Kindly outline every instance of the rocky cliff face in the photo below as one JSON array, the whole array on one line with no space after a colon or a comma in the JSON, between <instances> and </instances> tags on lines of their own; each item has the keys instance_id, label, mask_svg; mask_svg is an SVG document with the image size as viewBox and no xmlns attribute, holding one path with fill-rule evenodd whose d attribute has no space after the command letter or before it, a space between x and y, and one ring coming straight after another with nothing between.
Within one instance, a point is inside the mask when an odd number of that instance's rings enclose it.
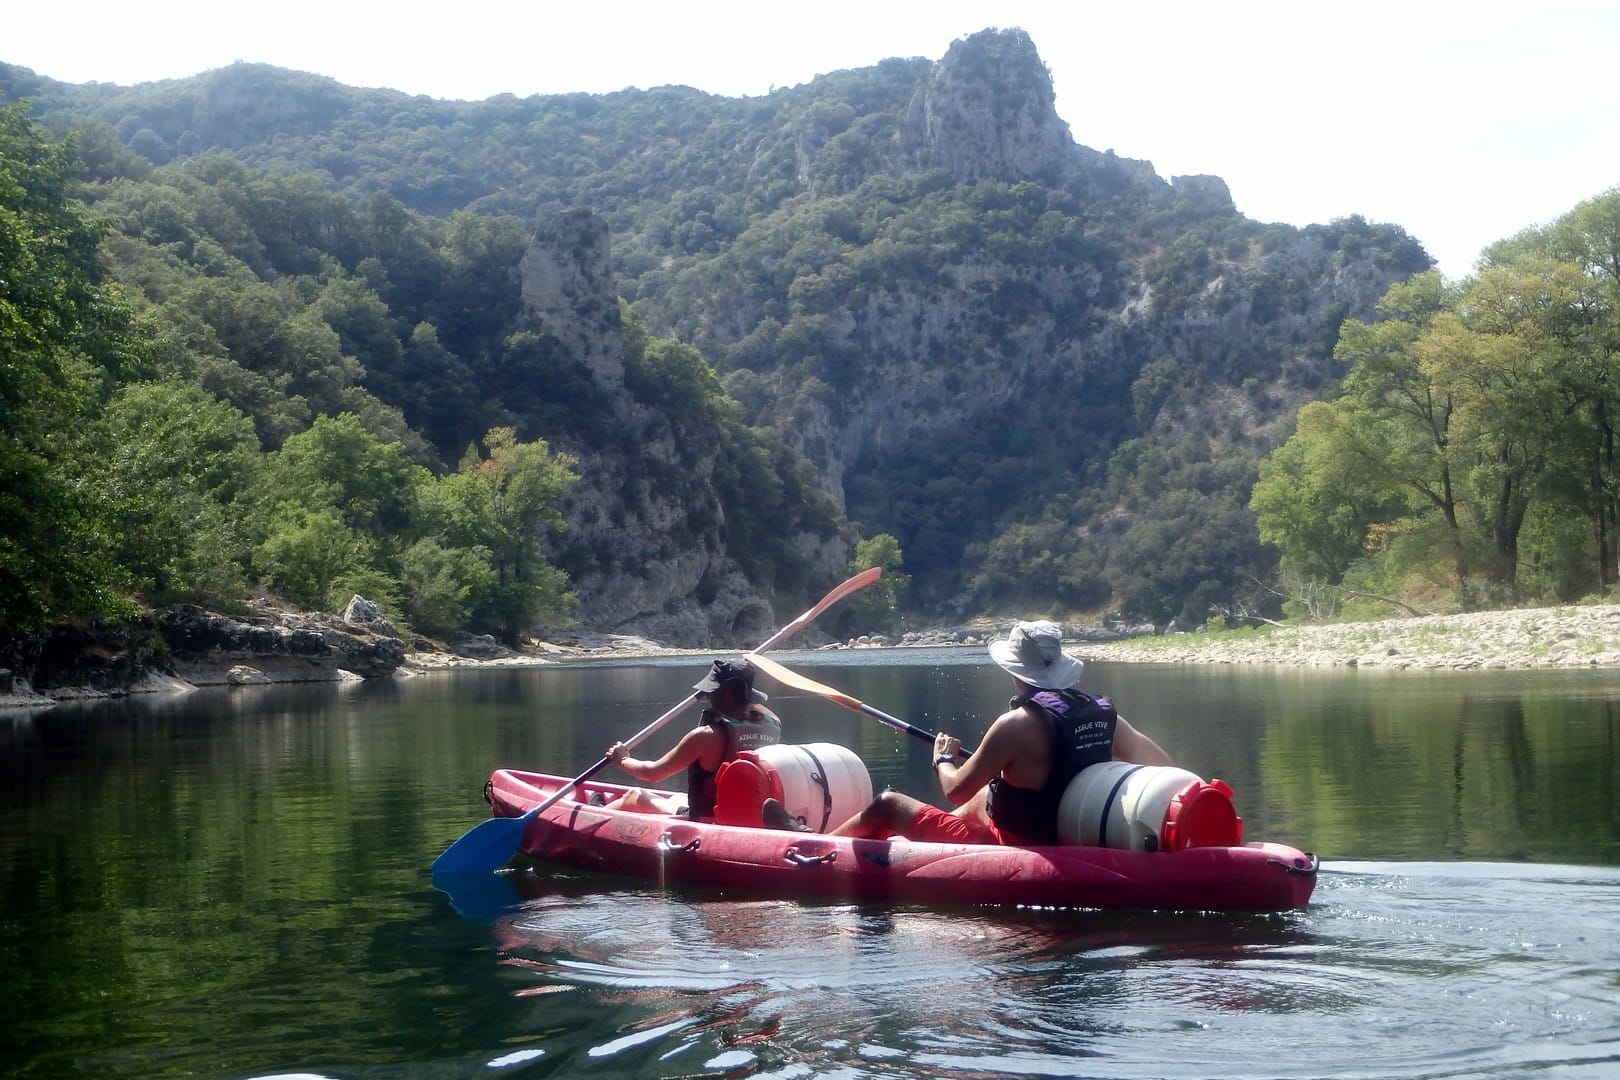
<instances>
[{"instance_id":1,"label":"rocky cliff face","mask_svg":"<svg viewBox=\"0 0 1620 1080\"><path fill-rule=\"evenodd\" d=\"M881 467L884 458L923 439L974 427L976 418L1059 398L1086 405L1128 409L1130 388L1148 362L1167 361L1181 369L1178 385L1160 405L1196 410L1233 371L1260 370L1241 393L1267 424L1285 415L1321 387L1337 322L1347 315L1370 319L1375 303L1401 274L1368 258L1348 258L1307 235L1274 252L1210 261L1191 296L1176 299L1149 257L1112 266L1013 263L988 256L955 263L926 283L898 281L838 313L829 331L840 354L867 358L851 385L837 395L808 396L788 378L777 377L775 393L759 415L815 464L829 490L842 497L852 470ZM1206 184L1198 196L1230 205L1230 196ZM1280 281L1291 282L1286 305L1275 296Z\"/></svg>"},{"instance_id":2,"label":"rocky cliff face","mask_svg":"<svg viewBox=\"0 0 1620 1080\"><path fill-rule=\"evenodd\" d=\"M768 636L775 622L771 596L750 579L729 546L725 504L715 486L716 453L699 432L683 431L653 409L636 401L626 384L624 336L610 261L610 236L605 222L586 210L563 214L538 228L520 267L526 319L589 372L598 392L601 413L590 427L615 434L601 441L564 437L553 440L555 447L577 456L580 479L561 507L568 526L552 554L570 574L589 628L637 635L690 647L746 647ZM793 539L823 577L833 578L841 571L848 551L840 540L806 533ZM650 482L648 477L661 471L678 473L679 485ZM685 543L671 543L674 536L693 538Z\"/></svg>"},{"instance_id":3,"label":"rocky cliff face","mask_svg":"<svg viewBox=\"0 0 1620 1080\"><path fill-rule=\"evenodd\" d=\"M1052 425L1053 435L1076 423L1093 445L1061 466L1033 456L1019 472L1073 490L1083 469L1105 462L1115 441L1139 435L1175 442L1220 416L1206 454L1256 459L1279 440L1289 415L1326 383L1337 325L1345 317L1367 318L1389 285L1423 266L1415 244L1394 254L1386 243L1339 243L1332 231L1263 226L1241 218L1224 181L1214 176L1159 177L1150 165L1079 145L1056 113L1050 79L1027 34L987 31L959 41L920 79L897 123L891 155L855 172L834 128L856 129L849 119L822 107L813 135L797 132L796 173L810 194L824 194L812 178L837 176L836 192L859 191L864 180L946 173L956 185L949 197L931 196L949 220L916 224L899 240L850 227L827 241L828 263L801 274L781 296L727 281L724 270L696 265L675 288L642 286L641 304L650 321L684 328L766 423L815 464L824 486L871 530L898 529L879 504L850 505L851 485L906 457L919 469L941 447L982 446L996 458L986 433L1021 424ZM758 349L760 340L809 337L815 343L797 363ZM665 295L702 304L699 316L665 305ZM797 256L785 250L762 260L761 273L781 273L771 260ZM1001 222L1023 220L1021 236Z\"/></svg>"},{"instance_id":4,"label":"rocky cliff face","mask_svg":"<svg viewBox=\"0 0 1620 1080\"><path fill-rule=\"evenodd\" d=\"M525 309L536 328L556 341L564 353L582 365L605 391L622 396L624 386L623 340L616 287L610 261L611 237L604 223L588 210L578 209L539 223L520 266L521 291Z\"/></svg>"},{"instance_id":5,"label":"rocky cliff face","mask_svg":"<svg viewBox=\"0 0 1620 1080\"><path fill-rule=\"evenodd\" d=\"M989 178L1015 180L1031 179L1060 184L1073 163L1076 148L1067 125L1057 116L1052 82L1030 39L1022 33L979 37L954 43L913 98L899 129L900 149L921 163L946 168L959 183Z\"/></svg>"},{"instance_id":6,"label":"rocky cliff face","mask_svg":"<svg viewBox=\"0 0 1620 1080\"><path fill-rule=\"evenodd\" d=\"M850 538L886 531L900 537L914 579L955 577L922 601L942 608L1000 535L1046 513L1067 538L1126 523L1132 477L1103 481L1117 448L1134 440L1196 449L1204 462L1242 462L1221 474L1230 487L1281 435L1294 408L1329 384L1332 342L1343 317L1367 318L1390 283L1424 266L1421 248L1389 236L1246 221L1218 176L1159 177L1151 164L1091 148L1057 115L1050 77L1026 33L983 31L954 43L939 61L894 60L738 102L671 87L601 96L443 104L339 88L327 81L240 65L146 95L107 96L99 113L142 144L237 149L248 164L325 162L331 145L355 145L349 193L358 197L382 186L413 209L442 214L466 205L540 221L521 269L527 323L568 377L594 390L588 423L557 432L529 412L575 395L517 395L491 403L496 417L547 425L537 433L579 458L582 479L564 510L570 527L552 551L578 588L586 627L697 645L755 639L770 621L769 567L747 566L722 494L748 464L722 460L628 373L618 297L629 298L653 335L695 345L741 404L743 422L768 429L813 464L817 483L854 518L840 538L788 523L787 545L826 579L839 576ZM954 501L964 508L906 532L910 522ZM0 64L0 92L21 77ZM913 539L935 549L915 562ZM394 117L379 137L374 117Z\"/></svg>"}]
</instances>

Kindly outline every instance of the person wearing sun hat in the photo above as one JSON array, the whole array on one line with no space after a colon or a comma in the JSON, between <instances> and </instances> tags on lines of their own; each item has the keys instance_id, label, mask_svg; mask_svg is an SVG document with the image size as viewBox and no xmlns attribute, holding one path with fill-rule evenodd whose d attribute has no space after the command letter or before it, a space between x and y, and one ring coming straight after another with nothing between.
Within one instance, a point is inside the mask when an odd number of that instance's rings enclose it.
<instances>
[{"instance_id":1,"label":"person wearing sun hat","mask_svg":"<svg viewBox=\"0 0 1620 1080\"><path fill-rule=\"evenodd\" d=\"M969 797L984 793L983 814L997 831L1040 843L1057 843L1057 813L1063 794L1074 777L1089 765L1114 760L1153 765L1171 765L1171 758L1158 744L1119 716L1109 699L1077 690L1084 663L1064 652L1061 627L1045 620L1015 623L1006 640L989 644L990 658L1013 678L1016 692L1007 712L997 719L974 758L989 744L998 724L1011 734L1001 754L1007 763L979 784L972 783L985 766L971 757L957 768L960 745L937 739L936 763L947 798L970 786Z\"/></svg>"},{"instance_id":2,"label":"person wearing sun hat","mask_svg":"<svg viewBox=\"0 0 1620 1080\"><path fill-rule=\"evenodd\" d=\"M629 748L622 742L615 743L604 753L610 762L640 781L655 783L684 769L688 772L685 807L637 787L608 804L607 808L649 813L684 814L695 820L713 820L716 800L716 778L721 765L736 758L742 752L781 742L781 720L764 705L769 696L754 687L754 668L746 657L714 659L707 673L693 687L706 701L699 725L685 733L676 745L656 760L642 760L629 756Z\"/></svg>"},{"instance_id":3,"label":"person wearing sun hat","mask_svg":"<svg viewBox=\"0 0 1620 1080\"><path fill-rule=\"evenodd\" d=\"M912 840L1027 845L1057 844L1057 808L1070 781L1086 766L1115 759L1150 765L1171 765L1171 758L1156 742L1122 719L1108 700L1076 689L1085 665L1063 651L1062 629L1051 621L1016 622L1006 639L989 644L989 657L1013 678L1016 693L1007 710L991 724L979 746L964 761L959 738L943 732L936 736L934 767L945 797L956 809L950 813L899 792L885 790L862 811L832 831L836 835L878 838L900 835ZM765 807L766 824L779 828L796 828Z\"/></svg>"}]
</instances>

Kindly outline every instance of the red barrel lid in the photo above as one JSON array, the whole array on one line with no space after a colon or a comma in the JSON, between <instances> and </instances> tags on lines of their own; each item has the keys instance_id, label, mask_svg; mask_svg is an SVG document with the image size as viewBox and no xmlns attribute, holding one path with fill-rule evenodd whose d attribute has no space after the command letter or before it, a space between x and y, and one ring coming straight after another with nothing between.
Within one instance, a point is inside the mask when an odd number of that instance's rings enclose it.
<instances>
[{"instance_id":1,"label":"red barrel lid","mask_svg":"<svg viewBox=\"0 0 1620 1080\"><path fill-rule=\"evenodd\" d=\"M716 775L716 796L715 821L719 824L752 827L763 827L761 807L766 798L782 799L781 780L769 763L760 760L754 751L742 751L734 761L723 763Z\"/></svg>"},{"instance_id":2,"label":"red barrel lid","mask_svg":"<svg viewBox=\"0 0 1620 1080\"><path fill-rule=\"evenodd\" d=\"M1196 847L1214 847L1237 846L1242 843L1242 822L1232 803L1230 787L1220 780L1216 779L1206 783L1200 780L1191 781L1170 800L1162 833L1162 850L1173 851Z\"/></svg>"}]
</instances>

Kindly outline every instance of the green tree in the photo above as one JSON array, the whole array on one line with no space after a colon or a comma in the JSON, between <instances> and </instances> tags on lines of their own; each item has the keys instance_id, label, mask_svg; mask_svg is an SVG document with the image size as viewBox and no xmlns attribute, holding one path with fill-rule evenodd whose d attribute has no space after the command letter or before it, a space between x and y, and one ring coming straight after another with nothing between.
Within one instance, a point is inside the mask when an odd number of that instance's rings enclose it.
<instances>
[{"instance_id":1,"label":"green tree","mask_svg":"<svg viewBox=\"0 0 1620 1080\"><path fill-rule=\"evenodd\" d=\"M417 541L402 553L400 560L402 607L414 628L429 635L444 637L465 629L471 624L479 604L492 595L497 585L496 571L491 564L491 552L485 547L447 547L440 539L429 537Z\"/></svg>"},{"instance_id":2,"label":"green tree","mask_svg":"<svg viewBox=\"0 0 1620 1080\"><path fill-rule=\"evenodd\" d=\"M840 616L838 624L845 635L893 630L899 625L901 617L900 598L910 583L910 576L901 572L903 557L898 540L890 534L881 533L858 542L848 565L850 573L857 573L874 566L883 569L879 579L846 602L846 611Z\"/></svg>"},{"instance_id":3,"label":"green tree","mask_svg":"<svg viewBox=\"0 0 1620 1080\"><path fill-rule=\"evenodd\" d=\"M510 644L538 617L564 613L577 601L568 589L567 575L547 562L538 546L542 532L560 532L566 527L557 503L577 479L574 457L553 452L543 440L519 443L512 428L496 428L487 434L484 441L487 457L474 456L463 468L479 481L479 487L462 484L453 490L462 493L466 535L479 538L489 553L494 581L473 609L474 626L488 629Z\"/></svg>"},{"instance_id":4,"label":"green tree","mask_svg":"<svg viewBox=\"0 0 1620 1080\"><path fill-rule=\"evenodd\" d=\"M385 442L364 428L354 413L318 418L306 432L290 437L278 452L270 457L264 486L271 501L300 503L313 508L333 510L348 528L379 541L407 533L414 520L418 486L428 478L427 471L410 460L399 442Z\"/></svg>"},{"instance_id":5,"label":"green tree","mask_svg":"<svg viewBox=\"0 0 1620 1080\"><path fill-rule=\"evenodd\" d=\"M1295 434L1259 464L1259 478L1252 491L1249 507L1256 519L1260 539L1280 549L1282 569L1336 586L1351 566L1366 554L1367 531L1376 522L1388 521L1398 510L1384 493L1388 489L1366 473L1364 457L1356 452L1355 435L1347 429L1349 410L1333 403L1313 402L1299 410Z\"/></svg>"},{"instance_id":6,"label":"green tree","mask_svg":"<svg viewBox=\"0 0 1620 1080\"><path fill-rule=\"evenodd\" d=\"M1437 272L1428 272L1392 288L1378 305L1383 318L1372 324L1346 320L1334 356L1351 365L1342 386L1346 422L1338 428L1338 448L1361 474L1389 489L1405 491L1440 519L1456 585L1463 588L1471 576L1468 539L1464 532L1463 492L1459 479L1467 458L1459 459L1453 424L1458 405L1453 393L1458 384L1438 369L1442 361L1439 350L1419 347L1424 328L1451 300Z\"/></svg>"},{"instance_id":7,"label":"green tree","mask_svg":"<svg viewBox=\"0 0 1620 1080\"><path fill-rule=\"evenodd\" d=\"M39 630L55 616L109 613L119 606L110 586L114 575L100 538L99 507L76 481L77 463L69 459L67 433L92 409L98 378L117 371L128 355L128 311L102 283L97 248L105 230L68 197L77 164L71 145L49 141L21 105L0 106L0 632Z\"/></svg>"},{"instance_id":8,"label":"green tree","mask_svg":"<svg viewBox=\"0 0 1620 1080\"><path fill-rule=\"evenodd\" d=\"M1609 532L1612 436L1605 430L1614 405L1612 356L1603 347L1606 307L1588 269L1547 256L1549 245L1524 241L1499 248L1477 277L1448 289L1430 272L1393 288L1380 303L1380 321L1344 323L1335 356L1350 364L1339 399L1303 408L1295 435L1266 461L1251 497L1262 537L1282 549L1284 567L1333 584L1345 577L1353 548L1376 531L1385 582L1426 568L1434 551L1445 551L1450 586L1464 607L1509 603L1521 595L1521 537L1540 504L1534 564L1565 567L1570 560L1548 546L1564 543L1571 532L1557 524L1559 506L1587 515L1601 546ZM1553 575L1567 591L1570 575L1560 569Z\"/></svg>"},{"instance_id":9,"label":"green tree","mask_svg":"<svg viewBox=\"0 0 1620 1080\"><path fill-rule=\"evenodd\" d=\"M1567 457L1571 431L1565 373L1574 358L1550 327L1580 292L1574 267L1540 263L1485 269L1461 296L1456 316L1444 311L1435 317L1423 334L1422 345L1436 384L1455 388L1457 443L1471 452L1467 476L1468 508L1482 543L1485 577L1510 599L1517 599L1519 579L1519 538L1530 507L1542 496L1549 473Z\"/></svg>"},{"instance_id":10,"label":"green tree","mask_svg":"<svg viewBox=\"0 0 1620 1080\"><path fill-rule=\"evenodd\" d=\"M374 570L374 554L371 545L333 510L283 502L272 513L266 537L254 551L254 565L269 583L287 599L309 608L326 608L341 603L339 581Z\"/></svg>"},{"instance_id":11,"label":"green tree","mask_svg":"<svg viewBox=\"0 0 1620 1080\"><path fill-rule=\"evenodd\" d=\"M1531 230L1489 248L1481 277L1498 270L1539 275L1545 284L1526 293L1544 298L1535 308L1536 333L1554 344L1558 362L1555 377L1563 397L1563 412L1552 430L1567 436L1563 454L1555 456L1545 487L1546 498L1584 519L1591 534L1586 562L1590 567L1591 586L1605 591L1620 579L1620 439L1615 431L1620 419L1620 187L1580 204L1549 227Z\"/></svg>"},{"instance_id":12,"label":"green tree","mask_svg":"<svg viewBox=\"0 0 1620 1080\"><path fill-rule=\"evenodd\" d=\"M317 419L308 431L292 436L267 460L262 487L263 538L253 554L254 565L270 584L298 602L314 606L335 606L347 599L345 584L365 580L392 592L399 577L398 558L416 528L419 491L431 478L426 470L410 461L401 443L383 441L363 428L357 416L345 414Z\"/></svg>"},{"instance_id":13,"label":"green tree","mask_svg":"<svg viewBox=\"0 0 1620 1080\"><path fill-rule=\"evenodd\" d=\"M154 601L235 602L243 592L249 542L243 514L262 460L251 420L193 384L170 382L129 384L116 392L94 429L98 467L90 478L105 503L114 555L130 585Z\"/></svg>"}]
</instances>

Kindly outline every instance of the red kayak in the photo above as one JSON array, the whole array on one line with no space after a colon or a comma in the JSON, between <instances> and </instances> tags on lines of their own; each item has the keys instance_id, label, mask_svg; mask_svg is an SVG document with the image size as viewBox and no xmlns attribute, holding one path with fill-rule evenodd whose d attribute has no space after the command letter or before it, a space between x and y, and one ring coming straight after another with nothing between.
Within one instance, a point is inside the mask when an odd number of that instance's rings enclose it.
<instances>
[{"instance_id":1,"label":"red kayak","mask_svg":"<svg viewBox=\"0 0 1620 1080\"><path fill-rule=\"evenodd\" d=\"M660 882L676 882L785 897L870 898L903 902L1073 908L1122 908L1223 911L1286 911L1306 905L1315 885L1318 862L1313 855L1273 842L1148 851L1077 845L1022 847L857 839L753 827L692 822L682 818L608 810L591 803L593 793L610 802L627 788L587 781L527 821L519 850L531 858L572 868ZM569 778L503 769L494 772L486 793L496 817L520 817L571 782Z\"/></svg>"}]
</instances>

